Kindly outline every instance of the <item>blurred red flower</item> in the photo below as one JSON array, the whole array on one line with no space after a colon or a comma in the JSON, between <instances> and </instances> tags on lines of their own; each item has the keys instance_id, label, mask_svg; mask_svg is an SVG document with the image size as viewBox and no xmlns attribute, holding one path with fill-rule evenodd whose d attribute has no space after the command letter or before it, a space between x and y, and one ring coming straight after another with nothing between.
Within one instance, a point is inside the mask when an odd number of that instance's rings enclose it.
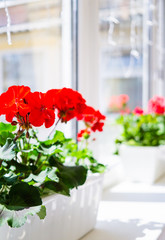
<instances>
[{"instance_id":1,"label":"blurred red flower","mask_svg":"<svg viewBox=\"0 0 165 240\"><path fill-rule=\"evenodd\" d=\"M138 115L143 115L144 112L142 108L137 106L133 111L133 114Z\"/></svg>"},{"instance_id":2,"label":"blurred red flower","mask_svg":"<svg viewBox=\"0 0 165 240\"><path fill-rule=\"evenodd\" d=\"M120 96L119 94L119 101L122 105L127 103L129 100L129 96L125 94L121 94Z\"/></svg>"},{"instance_id":3,"label":"blurred red flower","mask_svg":"<svg viewBox=\"0 0 165 240\"><path fill-rule=\"evenodd\" d=\"M165 98L160 96L155 96L149 100L148 107L148 111L149 113L153 113L160 114L160 115L164 114L165 110Z\"/></svg>"},{"instance_id":4,"label":"blurred red flower","mask_svg":"<svg viewBox=\"0 0 165 240\"><path fill-rule=\"evenodd\" d=\"M129 96L125 94L122 94L117 96L113 96L110 98L109 109L110 111L115 112L121 112L122 110L122 113L128 113L128 109L127 104L129 100Z\"/></svg>"}]
</instances>

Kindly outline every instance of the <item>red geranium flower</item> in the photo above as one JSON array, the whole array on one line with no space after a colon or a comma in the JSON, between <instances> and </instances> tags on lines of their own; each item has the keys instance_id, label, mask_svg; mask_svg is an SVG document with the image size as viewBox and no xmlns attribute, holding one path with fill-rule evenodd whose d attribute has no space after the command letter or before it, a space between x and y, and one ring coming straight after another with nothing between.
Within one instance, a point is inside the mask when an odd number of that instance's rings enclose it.
<instances>
[{"instance_id":1,"label":"red geranium flower","mask_svg":"<svg viewBox=\"0 0 165 240\"><path fill-rule=\"evenodd\" d=\"M45 95L45 103L48 108L51 109L55 110L56 109L57 101L57 93L61 90L59 89L50 89L52 90L48 90Z\"/></svg>"},{"instance_id":2,"label":"red geranium flower","mask_svg":"<svg viewBox=\"0 0 165 240\"><path fill-rule=\"evenodd\" d=\"M100 131L104 130L103 129L104 124L105 116L100 113L100 111L97 111L93 108L89 106L86 106L84 109L82 114L78 115L78 120L83 120L85 122L86 126L91 128L91 130L95 132L96 130Z\"/></svg>"},{"instance_id":3,"label":"red geranium flower","mask_svg":"<svg viewBox=\"0 0 165 240\"><path fill-rule=\"evenodd\" d=\"M106 117L99 112L101 111L96 111L95 114L95 120L92 125L91 130L95 132L96 130L101 131L103 131L103 128L104 124L103 119L104 121Z\"/></svg>"},{"instance_id":4,"label":"red geranium flower","mask_svg":"<svg viewBox=\"0 0 165 240\"><path fill-rule=\"evenodd\" d=\"M133 111L133 114L138 115L143 115L144 112L142 108L137 106Z\"/></svg>"},{"instance_id":5,"label":"red geranium flower","mask_svg":"<svg viewBox=\"0 0 165 240\"><path fill-rule=\"evenodd\" d=\"M148 109L149 113L152 113L161 114L159 115L164 114L165 110L165 98L163 97L158 96L154 96L154 97L150 99L148 105Z\"/></svg>"},{"instance_id":6,"label":"red geranium flower","mask_svg":"<svg viewBox=\"0 0 165 240\"><path fill-rule=\"evenodd\" d=\"M84 122L92 123L95 119L95 112L96 112L94 108L89 106L85 105L84 109L81 114L77 115L77 119L80 120L84 120Z\"/></svg>"},{"instance_id":7,"label":"red geranium flower","mask_svg":"<svg viewBox=\"0 0 165 240\"><path fill-rule=\"evenodd\" d=\"M36 127L43 126L41 125L45 124L45 127L48 128L52 126L55 120L55 115L54 110L47 107L45 99L45 93L37 92L33 92L35 93L29 93L27 97L26 96L26 100L28 104L31 108L31 110L29 116L29 120L32 125Z\"/></svg>"},{"instance_id":8,"label":"red geranium flower","mask_svg":"<svg viewBox=\"0 0 165 240\"><path fill-rule=\"evenodd\" d=\"M19 115L23 117L27 116L26 115L30 110L30 109L25 100L25 97L29 94L30 90L30 88L25 86L10 86L6 92L1 94L0 99L0 113L1 115L4 114L6 115L6 120L11 123L14 117L19 117Z\"/></svg>"},{"instance_id":9,"label":"red geranium flower","mask_svg":"<svg viewBox=\"0 0 165 240\"><path fill-rule=\"evenodd\" d=\"M49 106L53 108L54 109L56 108L58 112L58 117L63 121L61 122L66 122L70 120L75 117L83 111L85 104L85 100L80 93L69 88L64 88L62 89L57 91L55 90L51 90L46 93L46 100ZM53 94L54 96L52 103L47 99L52 99L52 98Z\"/></svg>"}]
</instances>

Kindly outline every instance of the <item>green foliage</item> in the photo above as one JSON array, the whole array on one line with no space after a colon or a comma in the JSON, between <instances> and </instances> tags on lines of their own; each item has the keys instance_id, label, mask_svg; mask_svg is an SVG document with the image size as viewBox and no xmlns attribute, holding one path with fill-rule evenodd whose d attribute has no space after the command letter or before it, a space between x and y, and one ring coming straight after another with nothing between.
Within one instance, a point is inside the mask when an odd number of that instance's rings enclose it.
<instances>
[{"instance_id":1,"label":"green foliage","mask_svg":"<svg viewBox=\"0 0 165 240\"><path fill-rule=\"evenodd\" d=\"M25 208L36 206L38 206L42 204L42 200L41 200L39 191L37 188L37 187L32 186L27 183L23 182L19 182L21 183L17 183L12 186L7 197L7 201L6 208L8 208L10 210L22 210Z\"/></svg>"},{"instance_id":2,"label":"green foliage","mask_svg":"<svg viewBox=\"0 0 165 240\"><path fill-rule=\"evenodd\" d=\"M45 218L46 214L46 207L42 205L41 207L40 205L40 211L38 212L36 212L39 217L41 220Z\"/></svg>"},{"instance_id":3,"label":"green foliage","mask_svg":"<svg viewBox=\"0 0 165 240\"><path fill-rule=\"evenodd\" d=\"M14 134L12 133L16 130L16 126L12 126L11 124L7 124L0 122L0 146L1 146L5 145L6 141L8 138L13 139L14 139Z\"/></svg>"},{"instance_id":4,"label":"green foliage","mask_svg":"<svg viewBox=\"0 0 165 240\"><path fill-rule=\"evenodd\" d=\"M14 147L15 149L16 145L11 139L7 139L5 145L2 147L0 147L0 159L3 160L3 159L7 161L10 160L12 160L14 158L15 154Z\"/></svg>"},{"instance_id":5,"label":"green foliage","mask_svg":"<svg viewBox=\"0 0 165 240\"><path fill-rule=\"evenodd\" d=\"M27 138L25 133L18 134L18 132L15 132L16 127L9 124L0 123L0 226L7 224L12 227L20 227L26 222L28 215L32 215L37 214L42 220L46 214L46 210L44 206L42 206L42 197L54 193L58 193L70 196L70 190L79 186L85 183L88 171L97 172L104 172L105 167L97 162L94 158L92 152L86 147L79 147L77 143L71 139L66 139L61 131L56 131L53 137L45 141L40 141L37 137L37 135L33 128L28 131L29 138Z\"/></svg>"},{"instance_id":6,"label":"green foliage","mask_svg":"<svg viewBox=\"0 0 165 240\"><path fill-rule=\"evenodd\" d=\"M98 162L93 156L93 154L91 150L90 151L88 147L88 143L85 138L85 147L83 142L79 144L78 144L72 139L67 139L64 144L63 147L63 155L65 159L68 159L68 161L73 163L77 165L82 165L86 167L86 169L87 169L93 173L102 173L105 171L106 167L102 164L98 163Z\"/></svg>"},{"instance_id":7,"label":"green foliage","mask_svg":"<svg viewBox=\"0 0 165 240\"><path fill-rule=\"evenodd\" d=\"M150 114L142 115L138 115L131 114L127 115L122 115L117 119L117 123L121 125L122 125L122 131L120 139L116 139L116 144L125 143L129 145L138 146L158 146L162 144L165 144L165 116L163 115Z\"/></svg>"},{"instance_id":8,"label":"green foliage","mask_svg":"<svg viewBox=\"0 0 165 240\"><path fill-rule=\"evenodd\" d=\"M0 207L0 226L2 226L7 223L10 227L16 228L20 227L25 224L26 220L27 222L27 218L30 214L32 216L36 214L38 215L40 219L44 219L44 218L46 215L46 208L43 206L32 207L21 211L14 211L9 210L3 206L1 204Z\"/></svg>"},{"instance_id":9,"label":"green foliage","mask_svg":"<svg viewBox=\"0 0 165 240\"><path fill-rule=\"evenodd\" d=\"M80 185L84 184L84 183L86 179L87 169L86 169L82 166L65 166L60 163L57 163L58 167L57 165L58 170L57 175L62 182L69 188L71 189L75 187L77 188Z\"/></svg>"},{"instance_id":10,"label":"green foliage","mask_svg":"<svg viewBox=\"0 0 165 240\"><path fill-rule=\"evenodd\" d=\"M60 131L57 130L54 135L52 139L47 140L41 143L45 143L43 144L50 146L53 144L54 145L58 145L65 141L65 139L64 134Z\"/></svg>"},{"instance_id":11,"label":"green foliage","mask_svg":"<svg viewBox=\"0 0 165 240\"><path fill-rule=\"evenodd\" d=\"M0 122L0 133L3 132L10 132L11 133L15 131L17 127L10 124Z\"/></svg>"}]
</instances>

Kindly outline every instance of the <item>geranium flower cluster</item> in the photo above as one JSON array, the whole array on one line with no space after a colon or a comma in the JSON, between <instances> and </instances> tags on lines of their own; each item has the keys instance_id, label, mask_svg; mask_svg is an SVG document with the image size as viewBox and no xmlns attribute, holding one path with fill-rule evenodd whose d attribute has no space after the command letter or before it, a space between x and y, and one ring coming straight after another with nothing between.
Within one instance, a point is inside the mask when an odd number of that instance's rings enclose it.
<instances>
[{"instance_id":1,"label":"geranium flower cluster","mask_svg":"<svg viewBox=\"0 0 165 240\"><path fill-rule=\"evenodd\" d=\"M165 113L165 98L161 96L154 96L154 97L150 99L148 103L148 107L147 111L145 111L140 107L137 106L133 111L134 114L136 115L151 114L164 115Z\"/></svg>"},{"instance_id":2,"label":"geranium flower cluster","mask_svg":"<svg viewBox=\"0 0 165 240\"><path fill-rule=\"evenodd\" d=\"M97 131L95 130L101 131L99 132L103 131L104 122L105 118L105 116L100 113L101 112L97 110L97 111L93 108L89 106L86 106L83 111L79 116L78 114L78 120L83 120L85 124L86 128L82 130L78 133L78 139L80 142L81 138L85 138L87 139L90 135L92 131L95 132Z\"/></svg>"},{"instance_id":3,"label":"geranium flower cluster","mask_svg":"<svg viewBox=\"0 0 165 240\"><path fill-rule=\"evenodd\" d=\"M44 124L46 128L51 127L55 122L67 122L74 118L77 118L77 120L84 120L87 130L83 130L88 132L95 131L102 131L104 123L105 117L98 111L91 107L86 105L86 101L85 100L80 93L69 88L55 89L48 90L46 93L38 92L31 92L31 89L27 86L10 86L8 90L0 95L0 115L5 115L7 121L12 123L14 125L19 125L20 132L27 131L33 126L38 127L42 126Z\"/></svg>"},{"instance_id":4,"label":"geranium flower cluster","mask_svg":"<svg viewBox=\"0 0 165 240\"><path fill-rule=\"evenodd\" d=\"M161 96L154 96L154 97L150 99L148 105L148 109L149 113L153 113L161 115L165 113L165 98Z\"/></svg>"}]
</instances>

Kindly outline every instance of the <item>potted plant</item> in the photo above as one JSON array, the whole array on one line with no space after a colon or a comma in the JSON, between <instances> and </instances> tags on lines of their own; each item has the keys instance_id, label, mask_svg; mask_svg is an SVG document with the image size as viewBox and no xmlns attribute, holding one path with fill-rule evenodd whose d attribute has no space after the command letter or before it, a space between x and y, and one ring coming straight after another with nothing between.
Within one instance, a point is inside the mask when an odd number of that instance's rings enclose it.
<instances>
[{"instance_id":1,"label":"potted plant","mask_svg":"<svg viewBox=\"0 0 165 240\"><path fill-rule=\"evenodd\" d=\"M79 140L89 138L90 134L86 134L88 132L102 131L105 117L98 111L86 105L86 101L78 92L68 88L58 89L51 89L45 93L39 92L31 92L30 88L26 86L11 86L8 90L0 95L0 115L5 115L7 123L1 122L0 125L0 234L3 239L32 239L51 239L55 233L58 239L62 239L62 233L71 234L67 229L75 230L77 225L71 226L69 223L78 221L75 215L81 210L83 200L79 197L84 197L86 185L89 192L92 182L97 183L96 189L96 193L101 193L101 180L97 175L94 181L90 179L86 181L88 173L104 172L105 167L96 161L86 145L80 149L78 144L72 139L65 138L64 133L56 129L59 122L66 123L74 118L85 122L86 128L83 133L79 134ZM52 127L50 132L45 140L40 140L37 128L43 125L48 129ZM77 239L91 229L85 228L68 239ZM59 229L59 222L62 224L65 220L65 228L61 224L62 229ZM43 221L39 221L38 217L29 217L37 214L41 220L47 218ZM93 202L95 214L97 204ZM72 209L74 214L67 215ZM73 189L78 187L78 191ZM46 207L48 212L46 217ZM49 220L49 216L54 217ZM89 224L89 228L93 227ZM57 234L61 234L60 238Z\"/></svg>"},{"instance_id":2,"label":"potted plant","mask_svg":"<svg viewBox=\"0 0 165 240\"><path fill-rule=\"evenodd\" d=\"M119 150L119 154L121 158L126 174L126 176L135 181L141 181L151 183L155 182L158 178L164 174L165 170L165 158L163 152L164 152L165 136L165 99L162 97L156 96L149 100L147 112L137 106L132 113L128 114L122 115L117 119L117 123L122 126L122 130L120 138L116 139L116 143L120 145Z\"/></svg>"}]
</instances>

